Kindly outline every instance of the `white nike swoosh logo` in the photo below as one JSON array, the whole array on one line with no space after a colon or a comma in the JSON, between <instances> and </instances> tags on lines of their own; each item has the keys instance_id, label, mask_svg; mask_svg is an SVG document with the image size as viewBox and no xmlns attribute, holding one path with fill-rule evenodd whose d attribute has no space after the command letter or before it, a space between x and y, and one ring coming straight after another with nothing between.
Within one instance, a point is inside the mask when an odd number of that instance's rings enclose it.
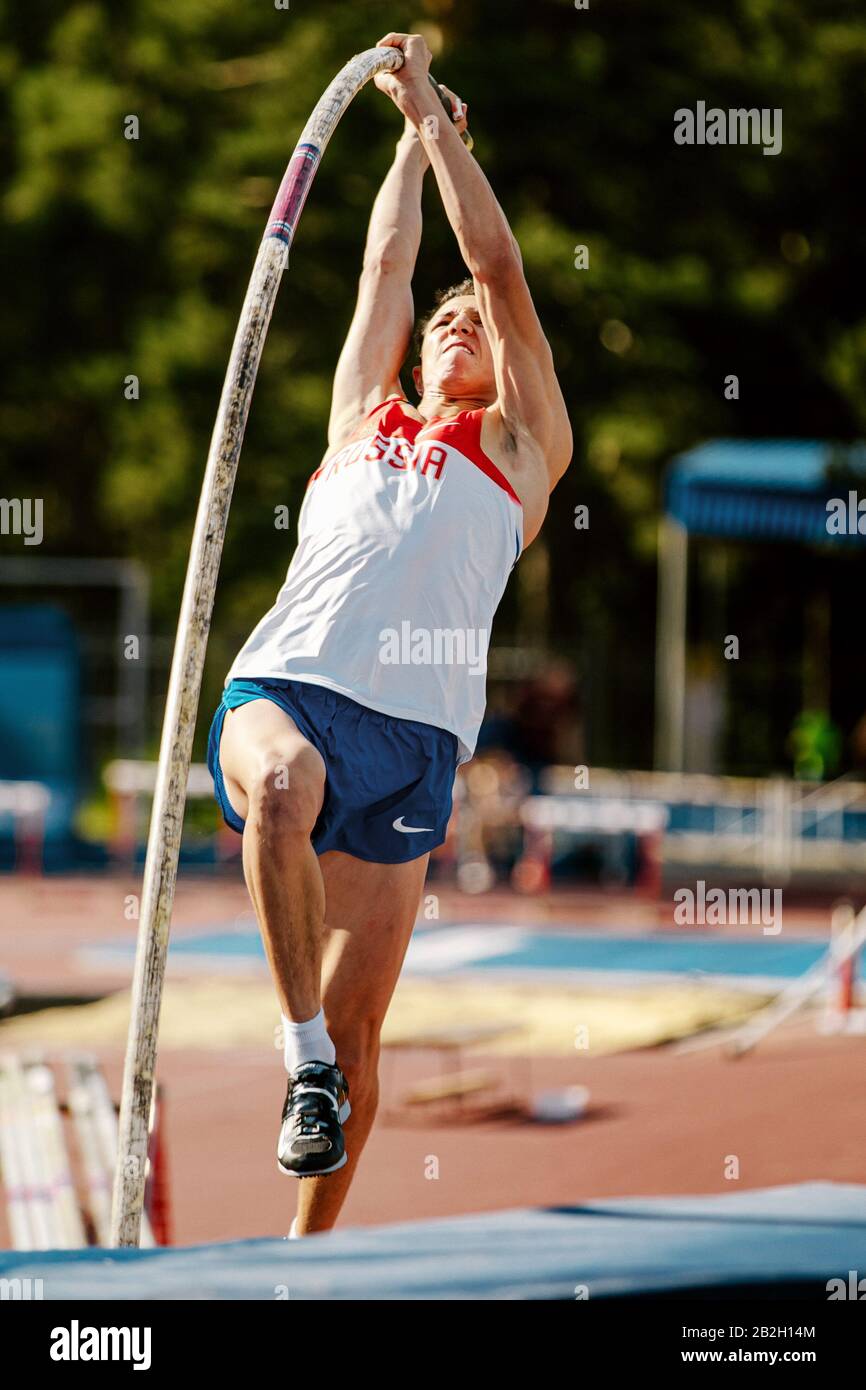
<instances>
[{"instance_id":1,"label":"white nike swoosh logo","mask_svg":"<svg viewBox=\"0 0 866 1390\"><path fill-rule=\"evenodd\" d=\"M402 823L404 818L402 815L392 823L394 829L402 833L419 833L431 831L433 827L410 827L406 826Z\"/></svg>"}]
</instances>

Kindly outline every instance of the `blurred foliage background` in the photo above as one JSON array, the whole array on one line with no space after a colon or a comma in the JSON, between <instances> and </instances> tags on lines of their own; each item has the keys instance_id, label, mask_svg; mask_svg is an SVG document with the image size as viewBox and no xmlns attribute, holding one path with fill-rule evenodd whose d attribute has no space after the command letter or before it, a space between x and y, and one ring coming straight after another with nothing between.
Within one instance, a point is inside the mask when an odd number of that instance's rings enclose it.
<instances>
[{"instance_id":1,"label":"blurred foliage background","mask_svg":"<svg viewBox=\"0 0 866 1390\"><path fill-rule=\"evenodd\" d=\"M866 300L862 214L856 214L866 116L866 21L861 5L840 0L737 0L711 7L692 0L591 0L587 11L566 0L431 0L272 4L269 0L70 0L65 4L3 2L0 11L3 310L1 317L0 494L44 497L47 554L140 557L152 574L157 663L152 685L154 747L197 496L228 352L263 223L291 149L315 101L342 63L390 29L423 30L435 54L433 71L468 100L478 156L513 225L573 419L575 462L556 492L542 539L521 561L498 618L494 645L538 645L564 656L578 675L586 758L612 765L649 766L652 754L656 526L663 466L676 453L712 436L858 438L866 426ZM369 209L401 128L395 108L371 86L352 105L327 151L297 235L260 370L229 526L197 742L200 756L209 713L235 649L271 602L290 558L289 537L274 525L275 507L290 506L293 534L304 484L324 449L331 375L350 318ZM864 709L863 559L782 546L725 548L721 598L718 545L697 556L691 639L721 652L721 632L739 633L743 657L729 682L725 767L748 772L791 766L788 730L803 706L808 614L817 597L832 609L832 633L819 659L834 717L846 740ZM775 158L754 147L680 148L673 143L673 111L703 98L709 105L783 108L784 148ZM464 273L429 174L415 307ZM738 374L740 400L724 400L724 377ZM590 529L574 530L576 505L590 507ZM138 116L139 140L124 139L124 117ZM124 378L140 378L140 400L125 399ZM589 269L574 268L578 244L589 247Z\"/></svg>"}]
</instances>

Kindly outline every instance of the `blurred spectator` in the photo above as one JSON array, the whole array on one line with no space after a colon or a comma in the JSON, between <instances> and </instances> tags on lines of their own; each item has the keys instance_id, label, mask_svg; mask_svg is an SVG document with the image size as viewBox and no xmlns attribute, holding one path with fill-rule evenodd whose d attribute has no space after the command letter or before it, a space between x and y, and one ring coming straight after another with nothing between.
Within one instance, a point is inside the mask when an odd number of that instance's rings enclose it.
<instances>
[{"instance_id":1,"label":"blurred spectator","mask_svg":"<svg viewBox=\"0 0 866 1390\"><path fill-rule=\"evenodd\" d=\"M794 771L796 779L820 781L834 774L839 764L842 745L841 733L825 711L804 710L797 716L789 736L788 746L794 757Z\"/></svg>"},{"instance_id":2,"label":"blurred spectator","mask_svg":"<svg viewBox=\"0 0 866 1390\"><path fill-rule=\"evenodd\" d=\"M531 791L538 791L539 774L548 766L559 763L573 763L581 761L582 739L577 683L569 666L562 661L551 661L546 667L519 687L510 713L499 713L485 723L479 742L479 751L499 749L509 754L531 774Z\"/></svg>"}]
</instances>

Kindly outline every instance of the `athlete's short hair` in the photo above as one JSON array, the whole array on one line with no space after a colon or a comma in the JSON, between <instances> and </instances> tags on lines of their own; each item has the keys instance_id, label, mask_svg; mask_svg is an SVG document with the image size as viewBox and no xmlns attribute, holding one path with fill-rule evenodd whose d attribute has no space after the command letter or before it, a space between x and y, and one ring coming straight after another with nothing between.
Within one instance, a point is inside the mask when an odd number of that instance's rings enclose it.
<instances>
[{"instance_id":1,"label":"athlete's short hair","mask_svg":"<svg viewBox=\"0 0 866 1390\"><path fill-rule=\"evenodd\" d=\"M413 345L416 359L420 361L424 335L430 322L443 304L453 298L476 294L474 280L469 277L460 282L437 292L434 297L434 306L418 321L415 331Z\"/></svg>"}]
</instances>

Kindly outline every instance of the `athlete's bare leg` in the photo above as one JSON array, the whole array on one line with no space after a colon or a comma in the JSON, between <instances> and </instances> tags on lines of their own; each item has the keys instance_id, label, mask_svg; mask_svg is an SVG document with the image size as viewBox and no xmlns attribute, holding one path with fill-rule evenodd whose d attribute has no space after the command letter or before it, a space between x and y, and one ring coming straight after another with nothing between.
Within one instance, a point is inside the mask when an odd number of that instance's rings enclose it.
<instances>
[{"instance_id":1,"label":"athlete's bare leg","mask_svg":"<svg viewBox=\"0 0 866 1390\"><path fill-rule=\"evenodd\" d=\"M246 881L254 905L282 1012L293 1022L304 1022L316 1016L321 1006L321 972L324 931L325 890L319 862L309 838L322 805L326 771L320 754L301 734L290 717L269 699L254 700L226 714L220 746L220 760L229 800L239 816L246 821L243 839L243 862Z\"/></svg>"},{"instance_id":2,"label":"athlete's bare leg","mask_svg":"<svg viewBox=\"0 0 866 1390\"><path fill-rule=\"evenodd\" d=\"M244 869L283 1013L297 1023L312 1018L323 1005L328 1033L335 1046L337 1064L348 1081L352 1112L344 1127L348 1162L339 1171L301 1181L296 1229L299 1235L330 1229L337 1219L374 1119L378 1101L379 1036L410 939L427 870L428 854L402 865L373 864L334 850L317 858L309 838L322 805L326 772L320 754L300 733L293 721L270 700L255 700L226 714L220 746L220 761L229 801L246 824L243 839Z\"/></svg>"},{"instance_id":3,"label":"athlete's bare leg","mask_svg":"<svg viewBox=\"0 0 866 1390\"><path fill-rule=\"evenodd\" d=\"M325 885L328 932L323 971L323 1004L328 1032L335 1045L337 1062L348 1081L352 1112L344 1127L348 1163L336 1173L305 1179L300 1184L296 1231L300 1236L330 1229L336 1222L374 1119L378 1101L379 1040L382 1024L399 976L416 917L429 857L425 855L403 865L383 865L366 862L335 850L322 855L320 862Z\"/></svg>"}]
</instances>

